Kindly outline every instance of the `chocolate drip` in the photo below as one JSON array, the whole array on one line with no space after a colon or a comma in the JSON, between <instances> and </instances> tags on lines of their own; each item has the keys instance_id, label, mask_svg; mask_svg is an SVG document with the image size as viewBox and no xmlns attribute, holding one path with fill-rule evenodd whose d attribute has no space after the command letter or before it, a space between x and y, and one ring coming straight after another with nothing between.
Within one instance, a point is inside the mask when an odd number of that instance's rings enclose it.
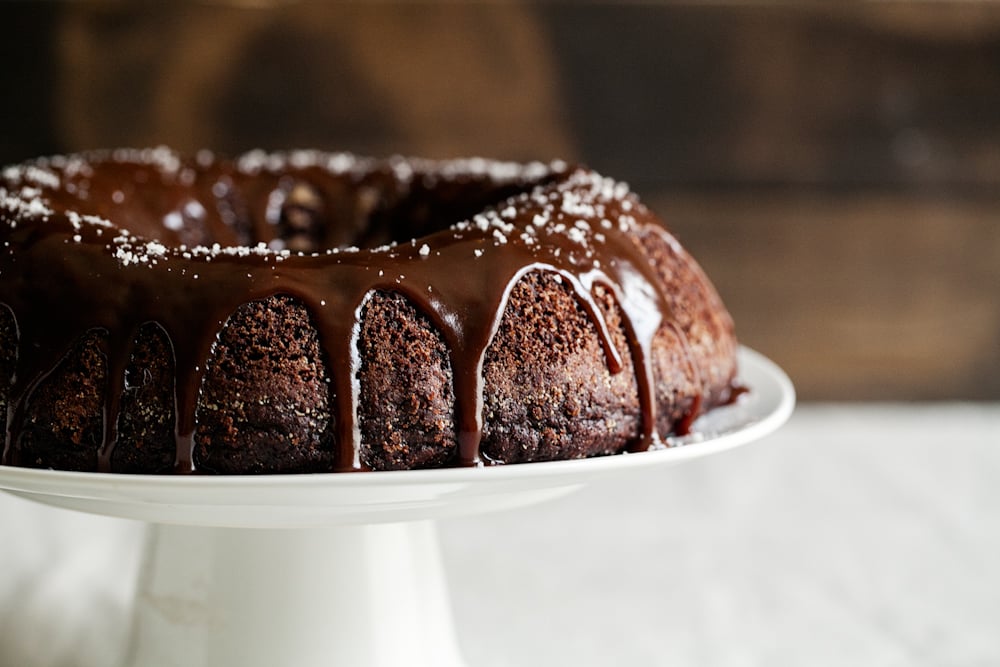
<instances>
[{"instance_id":1,"label":"chocolate drip","mask_svg":"<svg viewBox=\"0 0 1000 667\"><path fill-rule=\"evenodd\" d=\"M21 342L9 404L3 463L19 465L20 437L33 392L86 331L103 331L107 376L98 470L111 471L126 370L139 328L153 322L165 331L175 360L175 473L195 472L194 451L199 393L217 334L242 303L281 294L300 300L310 312L329 365L336 416L334 470L362 470L357 341L361 314L367 299L376 291L400 292L440 331L450 352L459 466L489 465L479 450L483 429L483 364L514 285L529 272L551 272L565 281L597 332L612 374L625 367L594 294L598 287L609 291L620 308L637 383L641 431L632 451L659 445L652 359L653 337L672 317L661 283L633 235L637 216L648 215L626 190L586 170L555 168L516 171L513 175L453 170L446 164L405 164L417 173L401 173L398 163L355 163L346 174L312 164L241 170L224 162L166 165L111 156L74 173L64 164L53 169L63 186L44 188L32 212L24 191L10 190L0 207L0 278L0 301L14 313ZM419 240L373 249L348 248L309 254L269 250L281 246L283 230L315 239L325 191L343 191L347 184L380 192L384 200L423 211L421 225L439 215L438 228ZM183 239L200 235L231 242L253 233L259 247L188 247ZM267 222L267 198L278 190L286 199L279 224ZM157 196L142 196L135 187L128 197L104 197L101 193L143 181ZM484 212L454 225L446 214L471 208L484 203ZM461 194L453 201L436 201L433 183L440 182ZM686 430L703 406L700 395L678 428ZM412 203L415 190L423 190L428 201ZM81 208L112 221L80 216ZM251 220L236 219L234 211L245 209ZM64 284L79 286L66 298ZM467 190L476 193L469 201L460 197Z\"/></svg>"}]
</instances>

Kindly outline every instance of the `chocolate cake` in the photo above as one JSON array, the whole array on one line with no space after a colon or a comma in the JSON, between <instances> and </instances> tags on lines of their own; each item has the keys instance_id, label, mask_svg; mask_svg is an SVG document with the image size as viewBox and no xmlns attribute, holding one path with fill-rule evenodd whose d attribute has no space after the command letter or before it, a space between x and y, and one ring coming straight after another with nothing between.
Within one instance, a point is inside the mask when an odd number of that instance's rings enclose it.
<instances>
[{"instance_id":1,"label":"chocolate cake","mask_svg":"<svg viewBox=\"0 0 1000 667\"><path fill-rule=\"evenodd\" d=\"M311 151L270 154L256 151L230 161L205 152L186 158L160 147L45 158L3 169L0 187L0 414L6 415L4 465L122 473L304 473L491 465L606 455L664 446L668 435L687 432L696 415L730 400L734 392L736 344L730 317L702 270L625 185L564 162L515 164L476 159L445 161L364 158Z\"/></svg>"}]
</instances>

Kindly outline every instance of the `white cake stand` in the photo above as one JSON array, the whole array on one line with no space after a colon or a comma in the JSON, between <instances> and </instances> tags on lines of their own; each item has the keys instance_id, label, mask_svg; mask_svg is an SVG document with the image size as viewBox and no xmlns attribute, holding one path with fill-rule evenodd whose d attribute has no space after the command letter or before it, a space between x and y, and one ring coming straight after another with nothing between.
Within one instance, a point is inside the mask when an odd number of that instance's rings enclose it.
<instances>
[{"instance_id":1,"label":"white cake stand","mask_svg":"<svg viewBox=\"0 0 1000 667\"><path fill-rule=\"evenodd\" d=\"M746 348L740 350L741 381L752 390L736 404L712 412L697 421L692 435L678 440L683 446L611 457L484 468L349 474L222 477L127 476L0 467L0 489L57 507L152 522L134 609L134 625L127 661L128 667L388 667L458 667L463 664L454 632L435 531L435 519L523 506L566 495L595 479L641 467L676 464L743 445L769 434L787 420L794 406L794 390L785 373L764 357Z\"/></svg>"}]
</instances>

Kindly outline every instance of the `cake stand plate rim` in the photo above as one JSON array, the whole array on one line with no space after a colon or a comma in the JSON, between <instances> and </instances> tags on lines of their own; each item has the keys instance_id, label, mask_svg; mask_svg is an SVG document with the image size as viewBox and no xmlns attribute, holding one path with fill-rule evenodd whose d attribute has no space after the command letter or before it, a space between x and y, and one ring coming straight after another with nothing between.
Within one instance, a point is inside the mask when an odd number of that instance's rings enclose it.
<instances>
[{"instance_id":1,"label":"cake stand plate rim","mask_svg":"<svg viewBox=\"0 0 1000 667\"><path fill-rule=\"evenodd\" d=\"M71 507L74 497L87 501L85 511L104 513L93 504L108 504L107 514L144 519L143 505L148 507L149 521L172 521L170 507L174 507L177 523L186 523L185 515L202 509L238 512L269 506L278 514L299 511L328 513L334 522L343 523L356 514L356 520L391 520L394 514L406 519L421 518L421 507L426 507L431 517L435 509L461 498L489 506L491 497L522 493L536 493L542 488L575 488L594 478L630 469L677 464L721 452L759 440L779 428L790 417L795 405L795 389L785 372L767 357L744 346L739 349L740 379L751 391L733 405L715 409L697 420L689 437L672 439L669 447L643 452L582 459L484 467L330 474L211 476L130 475L33 469L0 466L0 489L43 502L48 498L63 507ZM207 517L200 521L192 515L193 522L217 525L228 523L221 517ZM132 505L127 513L113 511L116 505ZM267 520L280 522L278 515Z\"/></svg>"}]
</instances>

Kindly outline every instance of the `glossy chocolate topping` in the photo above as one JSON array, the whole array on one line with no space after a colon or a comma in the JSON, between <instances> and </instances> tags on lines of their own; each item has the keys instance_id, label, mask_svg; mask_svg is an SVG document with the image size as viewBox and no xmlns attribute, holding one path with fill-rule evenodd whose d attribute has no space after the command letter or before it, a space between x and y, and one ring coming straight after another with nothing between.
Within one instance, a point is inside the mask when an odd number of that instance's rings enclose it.
<instances>
[{"instance_id":1,"label":"glossy chocolate topping","mask_svg":"<svg viewBox=\"0 0 1000 667\"><path fill-rule=\"evenodd\" d=\"M110 470L126 370L140 327L154 322L167 335L175 361L176 473L192 473L199 392L218 332L242 303L282 294L302 301L312 317L329 368L336 413L336 471L361 470L357 339L361 311L372 292L399 292L430 320L446 342L453 372L458 465L490 464L479 450L483 426L483 361L514 284L529 272L551 272L567 283L598 333L612 374L624 367L593 293L598 285L610 292L621 310L637 382L642 427L634 451L658 444L651 347L658 329L674 325L660 279L636 238L639 231L667 236L625 186L587 170L558 163L518 165L477 160L437 162L394 159L378 161L310 151L271 155L255 152L230 163L204 153L186 160L163 148L45 159L5 169L0 187L0 303L11 309L20 341L8 411L3 463L18 465L20 433L33 392L83 335L100 331L108 371L98 469ZM700 397L675 430L684 431L702 407Z\"/></svg>"}]
</instances>

